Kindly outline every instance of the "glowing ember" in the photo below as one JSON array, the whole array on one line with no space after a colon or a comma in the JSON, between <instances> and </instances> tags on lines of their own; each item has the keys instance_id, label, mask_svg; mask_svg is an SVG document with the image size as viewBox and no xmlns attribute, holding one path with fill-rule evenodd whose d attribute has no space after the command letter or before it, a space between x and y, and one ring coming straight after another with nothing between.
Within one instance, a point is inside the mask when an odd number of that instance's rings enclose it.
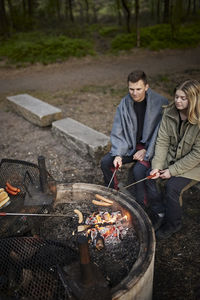
<instances>
[{"instance_id":1,"label":"glowing ember","mask_svg":"<svg viewBox=\"0 0 200 300\"><path fill-rule=\"evenodd\" d=\"M122 216L121 212L119 211L118 211L110 213L108 212L102 212L94 213L88 217L87 218L85 222L85 224L90 225L95 225L95 227L90 229L87 231L87 235L91 241L97 248L98 249L102 249L104 245L115 244L113 245L120 243L126 234L128 229L127 225L128 221L127 220L127 216ZM101 246L98 245L100 244Z\"/></svg>"}]
</instances>

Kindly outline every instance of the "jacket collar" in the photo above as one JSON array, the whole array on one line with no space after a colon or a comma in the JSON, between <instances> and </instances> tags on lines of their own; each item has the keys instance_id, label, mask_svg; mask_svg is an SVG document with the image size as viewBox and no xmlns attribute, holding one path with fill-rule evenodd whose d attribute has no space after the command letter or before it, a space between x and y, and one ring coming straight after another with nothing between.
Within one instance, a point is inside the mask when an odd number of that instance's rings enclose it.
<instances>
[{"instance_id":1,"label":"jacket collar","mask_svg":"<svg viewBox=\"0 0 200 300\"><path fill-rule=\"evenodd\" d=\"M177 122L179 122L179 113L175 106L175 104L171 105L169 105L169 106L165 108L165 115L171 119L172 119Z\"/></svg>"}]
</instances>

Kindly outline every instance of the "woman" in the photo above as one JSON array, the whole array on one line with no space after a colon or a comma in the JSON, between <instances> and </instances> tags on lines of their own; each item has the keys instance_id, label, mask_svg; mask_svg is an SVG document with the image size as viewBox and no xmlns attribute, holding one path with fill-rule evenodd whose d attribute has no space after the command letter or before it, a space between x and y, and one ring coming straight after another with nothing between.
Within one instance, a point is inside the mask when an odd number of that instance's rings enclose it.
<instances>
[{"instance_id":1,"label":"woman","mask_svg":"<svg viewBox=\"0 0 200 300\"><path fill-rule=\"evenodd\" d=\"M170 237L174 233L181 229L181 209L179 201L181 190L193 180L200 181L200 83L195 80L187 80L175 88L175 101L165 108L155 147L155 153L152 162L152 170L150 174L155 176L147 182L148 194L148 200L150 201L152 211L157 214L157 223L155 226L161 225L156 232L156 237L159 239ZM155 179L162 179L164 186L164 198L161 191L158 191Z\"/></svg>"}]
</instances>

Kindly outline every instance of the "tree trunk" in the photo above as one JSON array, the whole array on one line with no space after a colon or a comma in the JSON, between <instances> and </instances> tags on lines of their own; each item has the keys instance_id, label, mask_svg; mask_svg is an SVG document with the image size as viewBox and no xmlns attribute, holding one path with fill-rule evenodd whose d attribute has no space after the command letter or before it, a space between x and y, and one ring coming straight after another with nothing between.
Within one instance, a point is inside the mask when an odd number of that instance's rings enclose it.
<instances>
[{"instance_id":1,"label":"tree trunk","mask_svg":"<svg viewBox=\"0 0 200 300\"><path fill-rule=\"evenodd\" d=\"M187 16L190 15L191 7L191 0L188 0L187 12Z\"/></svg>"},{"instance_id":2,"label":"tree trunk","mask_svg":"<svg viewBox=\"0 0 200 300\"><path fill-rule=\"evenodd\" d=\"M59 21L61 19L60 8L60 0L56 0L56 5L57 17Z\"/></svg>"},{"instance_id":3,"label":"tree trunk","mask_svg":"<svg viewBox=\"0 0 200 300\"><path fill-rule=\"evenodd\" d=\"M169 23L169 4L170 0L164 0L164 7L163 22L165 23Z\"/></svg>"},{"instance_id":4,"label":"tree trunk","mask_svg":"<svg viewBox=\"0 0 200 300\"><path fill-rule=\"evenodd\" d=\"M22 0L22 3L23 15L26 16L26 1L24 0Z\"/></svg>"},{"instance_id":5,"label":"tree trunk","mask_svg":"<svg viewBox=\"0 0 200 300\"><path fill-rule=\"evenodd\" d=\"M126 1L127 0L122 0L122 4L126 14L126 20L127 32L129 33L131 32L130 25L131 13Z\"/></svg>"},{"instance_id":6,"label":"tree trunk","mask_svg":"<svg viewBox=\"0 0 200 300\"><path fill-rule=\"evenodd\" d=\"M120 0L116 0L117 15L118 19L118 25L121 26L122 24L121 15L121 11L120 8L121 10L120 4Z\"/></svg>"},{"instance_id":7,"label":"tree trunk","mask_svg":"<svg viewBox=\"0 0 200 300\"><path fill-rule=\"evenodd\" d=\"M93 0L92 6L93 14L93 22L96 23L98 22L97 11L96 4L96 0Z\"/></svg>"},{"instance_id":8,"label":"tree trunk","mask_svg":"<svg viewBox=\"0 0 200 300\"><path fill-rule=\"evenodd\" d=\"M160 21L160 0L157 0L156 14L157 18L157 22L159 25Z\"/></svg>"},{"instance_id":9,"label":"tree trunk","mask_svg":"<svg viewBox=\"0 0 200 300\"><path fill-rule=\"evenodd\" d=\"M155 16L155 0L151 0L150 2L151 6L150 10L151 8L151 17L154 18Z\"/></svg>"},{"instance_id":10,"label":"tree trunk","mask_svg":"<svg viewBox=\"0 0 200 300\"><path fill-rule=\"evenodd\" d=\"M183 3L182 0L173 0L172 2L171 0L171 5L170 10L171 14L170 24L171 26L172 38L176 38L177 35L178 37L180 25L181 24L182 12L182 7Z\"/></svg>"},{"instance_id":11,"label":"tree trunk","mask_svg":"<svg viewBox=\"0 0 200 300\"><path fill-rule=\"evenodd\" d=\"M89 23L89 5L88 0L85 0L86 14L86 22Z\"/></svg>"},{"instance_id":12,"label":"tree trunk","mask_svg":"<svg viewBox=\"0 0 200 300\"><path fill-rule=\"evenodd\" d=\"M5 2L4 0L0 0L0 34L3 35L7 35L8 31L8 25L6 13L5 6Z\"/></svg>"},{"instance_id":13,"label":"tree trunk","mask_svg":"<svg viewBox=\"0 0 200 300\"><path fill-rule=\"evenodd\" d=\"M73 24L74 20L72 5L72 1L74 0L66 0L65 3L65 8L67 20L70 20Z\"/></svg>"},{"instance_id":14,"label":"tree trunk","mask_svg":"<svg viewBox=\"0 0 200 300\"><path fill-rule=\"evenodd\" d=\"M135 0L135 10L136 26L136 31L137 47L140 47L140 37L139 22L139 7L140 9L139 4L139 0Z\"/></svg>"},{"instance_id":15,"label":"tree trunk","mask_svg":"<svg viewBox=\"0 0 200 300\"><path fill-rule=\"evenodd\" d=\"M84 22L84 12L83 3L82 2L78 2L79 10L79 21L82 25Z\"/></svg>"},{"instance_id":16,"label":"tree trunk","mask_svg":"<svg viewBox=\"0 0 200 300\"><path fill-rule=\"evenodd\" d=\"M69 4L69 11L70 19L72 23L74 22L74 18L72 4L72 0L68 0Z\"/></svg>"},{"instance_id":17,"label":"tree trunk","mask_svg":"<svg viewBox=\"0 0 200 300\"><path fill-rule=\"evenodd\" d=\"M28 14L31 19L33 16L33 0L28 0Z\"/></svg>"},{"instance_id":18,"label":"tree trunk","mask_svg":"<svg viewBox=\"0 0 200 300\"><path fill-rule=\"evenodd\" d=\"M193 0L193 13L195 16L196 12L196 0Z\"/></svg>"},{"instance_id":19,"label":"tree trunk","mask_svg":"<svg viewBox=\"0 0 200 300\"><path fill-rule=\"evenodd\" d=\"M9 11L10 15L10 17L9 21L11 30L14 29L14 22L15 24L14 19L14 13L12 4L11 0L7 0L8 4Z\"/></svg>"}]
</instances>

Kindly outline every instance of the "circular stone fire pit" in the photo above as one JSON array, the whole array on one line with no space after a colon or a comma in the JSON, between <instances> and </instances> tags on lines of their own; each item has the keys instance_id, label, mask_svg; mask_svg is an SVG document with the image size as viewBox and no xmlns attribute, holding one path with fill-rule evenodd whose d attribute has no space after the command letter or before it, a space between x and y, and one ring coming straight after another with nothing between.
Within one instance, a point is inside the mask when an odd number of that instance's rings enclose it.
<instances>
[{"instance_id":1,"label":"circular stone fire pit","mask_svg":"<svg viewBox=\"0 0 200 300\"><path fill-rule=\"evenodd\" d=\"M95 199L95 194L98 194L113 200L113 205L109 209L113 211L119 210L124 212L128 217L130 228L134 228L139 244L136 260L133 263L127 275L116 285L111 288L112 300L122 300L137 299L148 300L152 299L153 276L154 268L155 244L155 238L153 229L149 218L143 210L133 199L122 193L102 186L91 184L77 183L72 185L66 184L61 184L57 185L57 195L54 204L54 209L57 210L61 205L75 208L91 210L96 211L102 210L106 211L107 208L93 205L91 200Z\"/></svg>"}]
</instances>

